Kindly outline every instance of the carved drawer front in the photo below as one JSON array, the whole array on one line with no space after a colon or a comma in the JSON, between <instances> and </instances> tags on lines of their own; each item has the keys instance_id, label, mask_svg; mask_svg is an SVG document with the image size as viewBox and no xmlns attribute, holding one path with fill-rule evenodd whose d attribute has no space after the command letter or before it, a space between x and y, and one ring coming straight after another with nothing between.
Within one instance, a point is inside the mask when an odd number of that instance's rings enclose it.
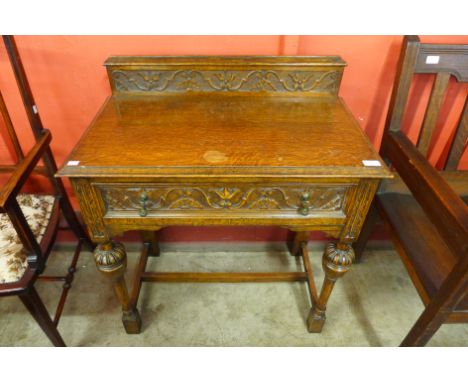
<instances>
[{"instance_id":1,"label":"carved drawer front","mask_svg":"<svg viewBox=\"0 0 468 382\"><path fill-rule=\"evenodd\" d=\"M222 214L227 216L238 214L245 216L267 212L274 214L299 216L307 216L319 213L323 215L328 213L332 215L343 213L343 209L347 186L331 185L280 185L276 186L248 185L191 185L187 186L160 184L125 185L119 184L100 184L95 185L100 192L106 209L106 216L138 216L143 218L149 216L168 215L206 212L210 214Z\"/></svg>"}]
</instances>

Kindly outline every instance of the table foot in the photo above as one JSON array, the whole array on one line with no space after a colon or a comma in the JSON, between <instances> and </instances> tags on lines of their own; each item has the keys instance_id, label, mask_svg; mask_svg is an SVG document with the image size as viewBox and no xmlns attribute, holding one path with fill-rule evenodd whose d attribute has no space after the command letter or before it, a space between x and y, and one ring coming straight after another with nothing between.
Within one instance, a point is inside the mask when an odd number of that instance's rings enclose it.
<instances>
[{"instance_id":1,"label":"table foot","mask_svg":"<svg viewBox=\"0 0 468 382\"><path fill-rule=\"evenodd\" d=\"M320 312L322 311L317 310L313 307L310 311L307 320L307 330L311 333L321 333L323 327L325 323L326 317L325 312Z\"/></svg>"},{"instance_id":2,"label":"table foot","mask_svg":"<svg viewBox=\"0 0 468 382\"><path fill-rule=\"evenodd\" d=\"M124 311L122 315L122 320L125 330L127 334L139 334L141 331L141 326L142 324L140 315L137 309L135 309L128 311Z\"/></svg>"}]
</instances>

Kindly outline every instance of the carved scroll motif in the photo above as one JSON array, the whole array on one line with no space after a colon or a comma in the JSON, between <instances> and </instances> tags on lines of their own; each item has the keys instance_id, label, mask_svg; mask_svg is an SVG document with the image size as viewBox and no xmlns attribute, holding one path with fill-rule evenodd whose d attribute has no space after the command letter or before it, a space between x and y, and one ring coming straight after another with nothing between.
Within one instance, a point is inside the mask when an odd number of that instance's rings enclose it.
<instances>
[{"instance_id":1,"label":"carved scroll motif","mask_svg":"<svg viewBox=\"0 0 468 382\"><path fill-rule=\"evenodd\" d=\"M336 71L283 71L265 70L239 71L231 70L227 71L191 70L145 70L132 71L114 70L111 75L117 91L124 92L185 92L192 91L215 92L259 92L263 91L272 92L328 92L335 93L338 89L340 72Z\"/></svg>"},{"instance_id":2,"label":"carved scroll motif","mask_svg":"<svg viewBox=\"0 0 468 382\"><path fill-rule=\"evenodd\" d=\"M340 211L342 207L345 191L345 187L284 188L274 187L153 187L129 188L99 186L108 211L136 211L140 209L140 196L143 192L147 195L146 208L149 211L195 210L211 209L218 210L297 210L301 202L301 195L305 192L309 192L310 209L324 211Z\"/></svg>"}]
</instances>

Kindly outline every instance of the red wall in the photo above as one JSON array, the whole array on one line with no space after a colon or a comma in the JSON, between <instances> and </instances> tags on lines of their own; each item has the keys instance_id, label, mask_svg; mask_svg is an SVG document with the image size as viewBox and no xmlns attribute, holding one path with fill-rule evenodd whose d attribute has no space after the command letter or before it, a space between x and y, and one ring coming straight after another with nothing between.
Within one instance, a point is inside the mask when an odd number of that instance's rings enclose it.
<instances>
[{"instance_id":1,"label":"red wall","mask_svg":"<svg viewBox=\"0 0 468 382\"><path fill-rule=\"evenodd\" d=\"M219 55L227 54L292 55L340 55L348 64L343 79L340 93L375 146L379 147L399 52L403 36L17 36L17 43L44 125L53 132L52 148L58 163L62 163L96 113L103 101L111 92L102 63L109 55L192 55L196 54ZM0 48L0 87L25 149L31 146L32 139L3 43ZM436 141L429 158L435 165L446 153L446 148L456 123L456 114L462 108L460 93L466 94L467 86L455 84L447 96L457 100L456 108L444 110L441 118L449 117L449 128L435 131ZM282 234L269 228L256 230L226 229L219 231L208 229L190 236L196 238L212 239L223 238L250 240L280 239ZM468 36L421 36L422 42L458 43L468 44ZM422 116L420 111L422 104L417 104L406 128L410 136L415 140ZM11 151L0 139L0 163L12 162ZM427 98L431 83L424 78L413 86L414 91L423 91ZM468 156L465 152L461 167L468 170ZM175 230L173 240L183 236L180 231ZM5 135L2 123L0 131Z\"/></svg>"}]
</instances>

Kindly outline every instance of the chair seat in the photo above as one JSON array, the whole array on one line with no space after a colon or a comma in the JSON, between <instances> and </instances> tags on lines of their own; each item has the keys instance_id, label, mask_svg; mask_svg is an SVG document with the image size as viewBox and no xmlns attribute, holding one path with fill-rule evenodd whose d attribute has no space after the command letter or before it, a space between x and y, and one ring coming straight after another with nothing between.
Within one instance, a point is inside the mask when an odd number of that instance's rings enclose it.
<instances>
[{"instance_id":1,"label":"chair seat","mask_svg":"<svg viewBox=\"0 0 468 382\"><path fill-rule=\"evenodd\" d=\"M409 261L404 261L413 279L415 273L428 297L432 298L437 292L443 282L458 261L458 257L447 246L436 229L412 195L393 193L384 193L377 196L379 204L389 221ZM458 304L457 310L468 310L468 296ZM411 270L408 264L412 265Z\"/></svg>"},{"instance_id":2,"label":"chair seat","mask_svg":"<svg viewBox=\"0 0 468 382\"><path fill-rule=\"evenodd\" d=\"M28 266L27 259L27 255L21 242L7 214L5 213L0 213L0 284L16 282L22 278ZM40 243L48 225L50 219L55 198L49 195L19 194L17 200L26 219L38 243Z\"/></svg>"}]
</instances>

